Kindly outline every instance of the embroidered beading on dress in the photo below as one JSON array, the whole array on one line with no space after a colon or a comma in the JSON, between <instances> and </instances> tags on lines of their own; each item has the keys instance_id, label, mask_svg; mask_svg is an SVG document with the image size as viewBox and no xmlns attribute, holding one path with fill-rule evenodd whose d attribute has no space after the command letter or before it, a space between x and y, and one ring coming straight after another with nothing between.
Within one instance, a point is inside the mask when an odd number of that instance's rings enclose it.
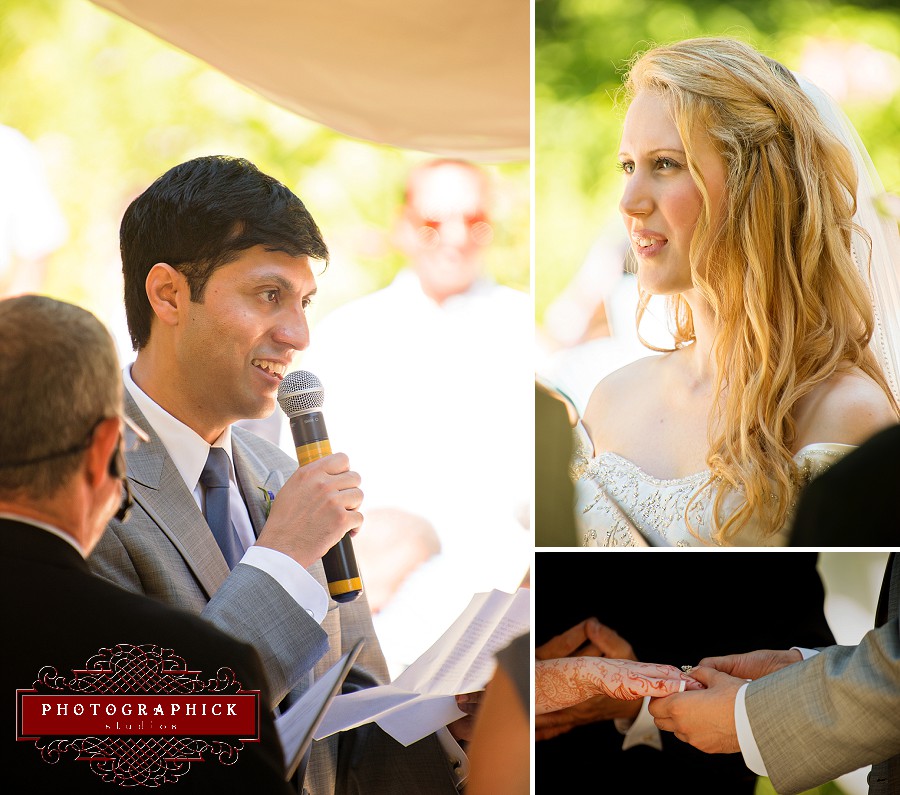
<instances>
[{"instance_id":1,"label":"embroidered beading on dress","mask_svg":"<svg viewBox=\"0 0 900 795\"><path fill-rule=\"evenodd\" d=\"M688 546L719 545L711 538L713 506L717 487L707 471L675 479L658 479L645 472L633 462L614 453L605 452L593 457L590 440L582 425L576 428L574 451L570 472L575 484L577 505L576 520L582 531L582 546ZM805 447L794 456L798 469L798 486L802 487L855 447L841 444L816 444ZM758 523L751 518L728 546L778 546L787 543L790 521L775 535L764 535ZM724 496L722 508L725 514L737 509L742 499L741 494L732 492ZM685 510L696 535L692 533L686 520ZM793 504L788 514L793 517Z\"/></svg>"}]
</instances>

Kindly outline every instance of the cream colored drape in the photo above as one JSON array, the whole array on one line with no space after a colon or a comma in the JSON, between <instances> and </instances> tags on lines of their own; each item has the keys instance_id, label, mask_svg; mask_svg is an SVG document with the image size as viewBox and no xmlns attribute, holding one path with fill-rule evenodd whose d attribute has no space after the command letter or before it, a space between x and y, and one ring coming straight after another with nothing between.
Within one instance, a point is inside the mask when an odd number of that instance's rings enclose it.
<instances>
[{"instance_id":1,"label":"cream colored drape","mask_svg":"<svg viewBox=\"0 0 900 795\"><path fill-rule=\"evenodd\" d=\"M530 0L92 0L201 59L285 108L348 135L394 146L487 161L526 159L529 153L530 91Z\"/></svg>"}]
</instances>

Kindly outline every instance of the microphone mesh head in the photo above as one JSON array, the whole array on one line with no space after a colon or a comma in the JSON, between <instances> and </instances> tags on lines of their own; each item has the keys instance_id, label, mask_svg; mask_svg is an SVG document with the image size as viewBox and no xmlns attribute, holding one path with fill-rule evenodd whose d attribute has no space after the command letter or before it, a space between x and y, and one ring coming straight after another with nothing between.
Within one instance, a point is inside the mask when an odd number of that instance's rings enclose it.
<instances>
[{"instance_id":1,"label":"microphone mesh head","mask_svg":"<svg viewBox=\"0 0 900 795\"><path fill-rule=\"evenodd\" d=\"M322 385L318 377L307 371L300 370L287 373L279 386L277 399L281 408L289 418L321 407L324 401L324 393Z\"/></svg>"}]
</instances>

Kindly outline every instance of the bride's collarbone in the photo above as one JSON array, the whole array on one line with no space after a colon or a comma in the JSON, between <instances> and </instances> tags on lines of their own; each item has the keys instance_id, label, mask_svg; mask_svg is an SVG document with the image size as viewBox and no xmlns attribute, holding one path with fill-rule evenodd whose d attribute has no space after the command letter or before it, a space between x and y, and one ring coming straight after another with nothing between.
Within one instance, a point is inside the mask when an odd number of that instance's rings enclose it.
<instances>
[{"instance_id":1,"label":"bride's collarbone","mask_svg":"<svg viewBox=\"0 0 900 795\"><path fill-rule=\"evenodd\" d=\"M708 423L712 401L710 390L693 388L686 377L686 369L674 353L640 360L605 379L594 392L585 417L585 425L593 443L595 455L605 452L614 453L630 461L644 472L658 479L676 479L704 471L707 467Z\"/></svg>"},{"instance_id":2,"label":"bride's collarbone","mask_svg":"<svg viewBox=\"0 0 900 795\"><path fill-rule=\"evenodd\" d=\"M678 479L707 470L708 436L707 413L690 409L679 413L664 405L644 405L631 407L626 415L607 418L603 431L594 439L596 453L609 452L626 459L652 477L663 480Z\"/></svg>"}]
</instances>

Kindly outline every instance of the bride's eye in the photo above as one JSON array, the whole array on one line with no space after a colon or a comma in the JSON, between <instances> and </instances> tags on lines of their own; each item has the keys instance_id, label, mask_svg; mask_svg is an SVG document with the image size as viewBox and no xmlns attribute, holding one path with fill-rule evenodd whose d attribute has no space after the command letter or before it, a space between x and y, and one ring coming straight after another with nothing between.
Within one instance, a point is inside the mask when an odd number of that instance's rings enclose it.
<instances>
[{"instance_id":1,"label":"bride's eye","mask_svg":"<svg viewBox=\"0 0 900 795\"><path fill-rule=\"evenodd\" d=\"M680 168L683 166L673 159L668 157L657 157L655 162L658 169L663 170L671 170Z\"/></svg>"},{"instance_id":2,"label":"bride's eye","mask_svg":"<svg viewBox=\"0 0 900 795\"><path fill-rule=\"evenodd\" d=\"M634 163L631 161L619 161L616 165L617 169L626 174L632 174L634 170Z\"/></svg>"}]
</instances>

